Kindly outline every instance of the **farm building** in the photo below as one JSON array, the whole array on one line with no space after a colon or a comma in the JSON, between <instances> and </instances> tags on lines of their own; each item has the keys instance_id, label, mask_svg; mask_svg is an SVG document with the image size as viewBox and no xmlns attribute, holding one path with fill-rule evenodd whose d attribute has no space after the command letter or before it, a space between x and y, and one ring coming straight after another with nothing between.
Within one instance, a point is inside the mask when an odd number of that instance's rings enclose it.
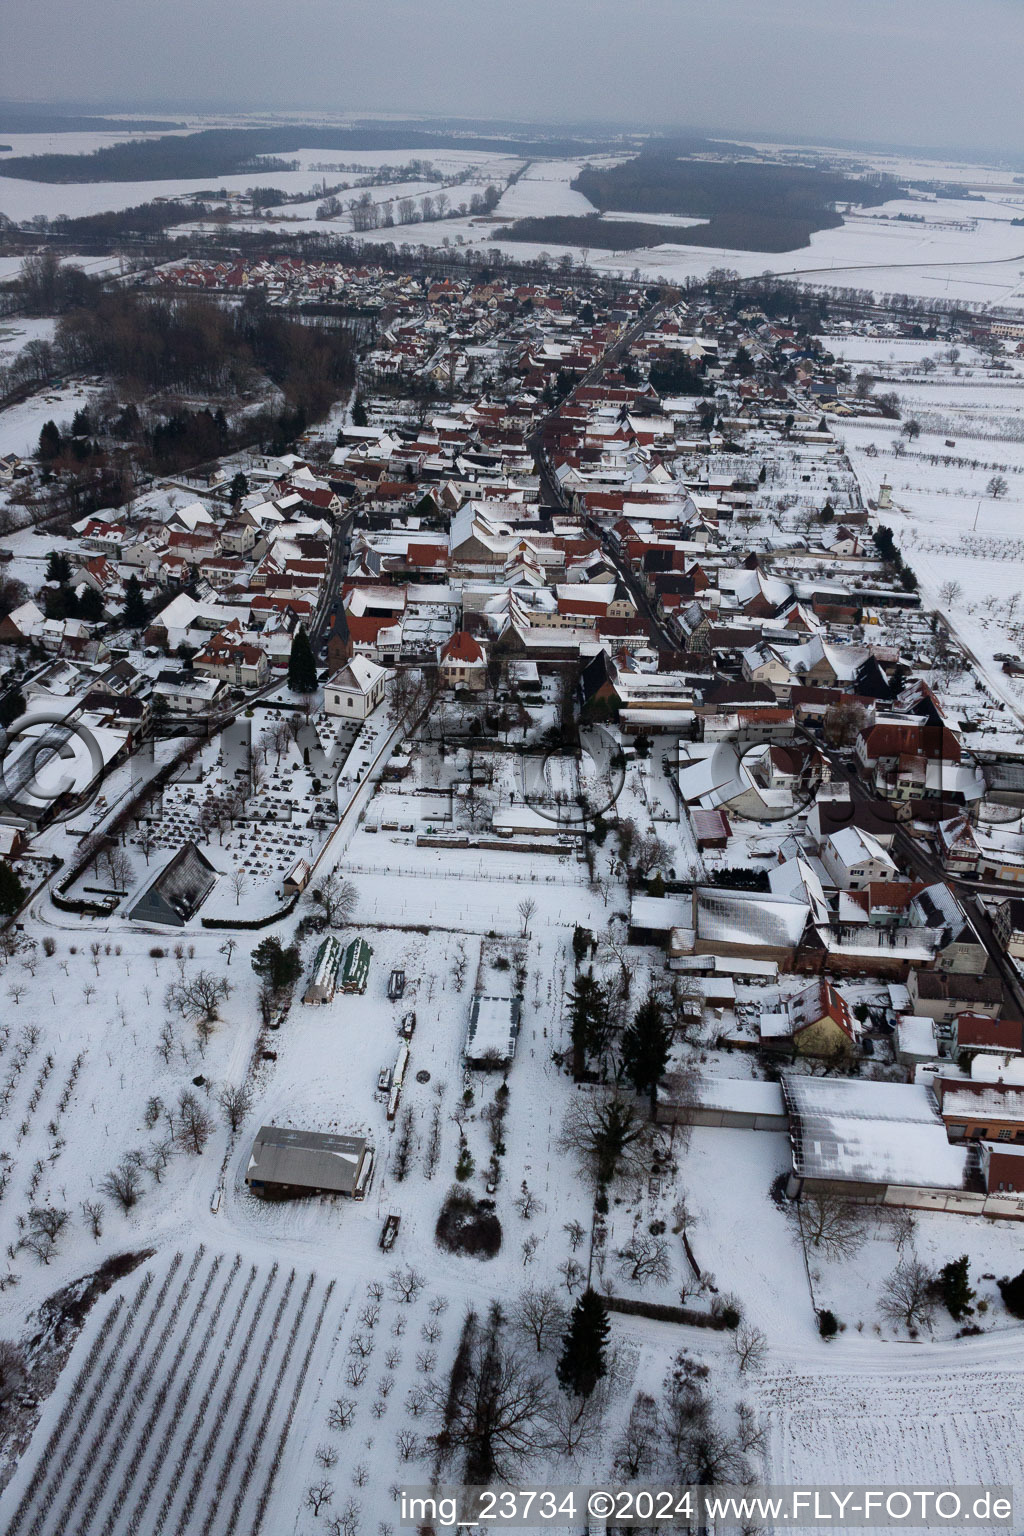
<instances>
[{"instance_id":1,"label":"farm building","mask_svg":"<svg viewBox=\"0 0 1024 1536\"><path fill-rule=\"evenodd\" d=\"M286 1199L318 1194L340 1194L360 1199L364 1193L372 1170L373 1155L364 1138L265 1126L261 1128L254 1142L245 1177L246 1185L263 1199Z\"/></svg>"},{"instance_id":2,"label":"farm building","mask_svg":"<svg viewBox=\"0 0 1024 1536\"><path fill-rule=\"evenodd\" d=\"M343 956L341 986L343 991L363 993L366 988L370 961L373 951L364 939L356 937L346 948Z\"/></svg>"},{"instance_id":3,"label":"farm building","mask_svg":"<svg viewBox=\"0 0 1024 1536\"><path fill-rule=\"evenodd\" d=\"M521 1003L518 998L478 994L473 997L464 1053L466 1064L471 1067L484 1068L507 1065L514 1057L520 1025Z\"/></svg>"},{"instance_id":4,"label":"farm building","mask_svg":"<svg viewBox=\"0 0 1024 1536\"><path fill-rule=\"evenodd\" d=\"M314 1005L329 1003L334 997L337 985L337 978L343 955L342 946L336 938L329 936L322 941L317 950L307 989L303 997L303 1003Z\"/></svg>"},{"instance_id":5,"label":"farm building","mask_svg":"<svg viewBox=\"0 0 1024 1536\"><path fill-rule=\"evenodd\" d=\"M772 1131L786 1131L789 1124L781 1089L777 1083L714 1077L692 1081L686 1074L667 1073L658 1087L655 1118L658 1124L702 1125Z\"/></svg>"},{"instance_id":6,"label":"farm building","mask_svg":"<svg viewBox=\"0 0 1024 1536\"><path fill-rule=\"evenodd\" d=\"M195 913L209 894L218 877L216 869L192 841L188 841L181 847L133 906L129 915L134 921L155 922L170 926L183 927Z\"/></svg>"},{"instance_id":7,"label":"farm building","mask_svg":"<svg viewBox=\"0 0 1024 1536\"><path fill-rule=\"evenodd\" d=\"M923 1085L820 1078L785 1072L782 1078L783 1093L790 1120L793 1166L788 1189L790 1196L829 1191L857 1201L947 1209L957 1209L957 1196L973 1189L972 1162L965 1147L950 1145L932 1092Z\"/></svg>"}]
</instances>

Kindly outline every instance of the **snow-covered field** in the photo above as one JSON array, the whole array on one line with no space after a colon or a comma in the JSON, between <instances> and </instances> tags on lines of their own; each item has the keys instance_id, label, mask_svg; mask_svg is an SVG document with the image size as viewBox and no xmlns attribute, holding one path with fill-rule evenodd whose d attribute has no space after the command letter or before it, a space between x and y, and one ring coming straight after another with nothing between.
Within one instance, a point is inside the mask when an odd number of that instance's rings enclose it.
<instances>
[{"instance_id":1,"label":"snow-covered field","mask_svg":"<svg viewBox=\"0 0 1024 1536\"><path fill-rule=\"evenodd\" d=\"M1017 1503L1021 1497L1020 1462L1016 1449L1022 1431L1020 1354L1014 1350L971 1351L969 1342L940 1351L941 1359L929 1360L911 1346L882 1372L876 1367L826 1359L804 1368L771 1375L758 1394L769 1423L773 1477L780 1482L840 1482L941 1488L952 1485L1015 1486Z\"/></svg>"},{"instance_id":2,"label":"snow-covered field","mask_svg":"<svg viewBox=\"0 0 1024 1536\"><path fill-rule=\"evenodd\" d=\"M956 448L946 448L944 437L924 432L904 455L895 459L891 453L892 429L884 436L876 427L843 425L842 434L867 496L875 498L884 477L892 487L892 507L881 518L890 525L907 561L918 577L926 606L945 613L964 643L980 662L995 694L1019 708L1022 700L1021 682L1002 676L996 654L1020 649L1022 532L1024 509L1024 443L991 438L956 437ZM1007 482L1006 494L996 499L985 489L996 474ZM879 450L875 457L866 452L870 444Z\"/></svg>"},{"instance_id":3,"label":"snow-covered field","mask_svg":"<svg viewBox=\"0 0 1024 1536\"><path fill-rule=\"evenodd\" d=\"M645 275L679 282L725 265L748 277L768 271L796 275L823 286L849 286L1019 307L1024 306L1024 232L1009 223L1024 211L1024 188L1017 190L1004 170L877 156L877 168L920 179L957 181L984 200L903 198L849 217L840 228L816 232L807 249L781 253L740 252L665 243L644 252L587 251L587 258L597 270L625 274L637 267ZM348 163L367 167L402 164L416 157L430 162L443 175L471 170L471 183L448 190L454 203L475 186L493 182L500 187L522 162L509 154L444 148L439 150L338 151L302 149L287 157L300 160L300 170L186 180L59 185L0 178L0 211L19 221L39 214L72 216L127 207L156 197L198 193L216 187L240 192L257 182L289 192L313 192L319 178L349 179L349 173L314 171L312 167ZM503 193L497 216L510 220L530 215L577 214L593 211L588 201L569 187L582 161L553 159L533 162L519 181ZM448 219L414 227L390 237L428 244L457 243L486 248L496 228L503 247L523 257L562 253L563 248L501 241L500 224ZM91 148L121 135L16 136L41 140L34 148ZM316 213L312 202L282 209L289 221L273 228L301 232ZM659 216L668 229L699 221ZM925 223L895 222L900 212L923 216ZM375 200L384 201L389 189L373 189ZM613 158L595 157L594 163L615 163ZM257 220L244 227L268 227ZM348 230L347 217L335 227Z\"/></svg>"},{"instance_id":4,"label":"snow-covered field","mask_svg":"<svg viewBox=\"0 0 1024 1536\"><path fill-rule=\"evenodd\" d=\"M34 452L38 444L40 430L46 421L52 419L59 425L69 422L77 409L88 404L96 393L95 387L83 382L76 382L58 390L48 390L0 412L0 454L13 453L26 457Z\"/></svg>"}]
</instances>

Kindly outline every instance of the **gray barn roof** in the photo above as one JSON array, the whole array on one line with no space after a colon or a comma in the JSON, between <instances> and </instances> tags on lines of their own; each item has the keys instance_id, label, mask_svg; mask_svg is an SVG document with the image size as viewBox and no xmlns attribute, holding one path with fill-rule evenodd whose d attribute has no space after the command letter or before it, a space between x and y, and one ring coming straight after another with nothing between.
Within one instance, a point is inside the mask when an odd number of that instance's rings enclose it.
<instances>
[{"instance_id":1,"label":"gray barn roof","mask_svg":"<svg viewBox=\"0 0 1024 1536\"><path fill-rule=\"evenodd\" d=\"M246 1182L331 1191L351 1195L355 1190L366 1151L365 1138L265 1126L261 1128L254 1143L246 1174Z\"/></svg>"}]
</instances>

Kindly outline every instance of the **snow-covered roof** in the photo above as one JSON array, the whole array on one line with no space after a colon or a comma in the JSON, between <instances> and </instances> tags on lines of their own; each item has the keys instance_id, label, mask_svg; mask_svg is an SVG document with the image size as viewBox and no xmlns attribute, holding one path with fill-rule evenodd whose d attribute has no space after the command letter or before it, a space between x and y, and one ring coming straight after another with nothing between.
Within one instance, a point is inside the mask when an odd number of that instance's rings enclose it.
<instances>
[{"instance_id":1,"label":"snow-covered roof","mask_svg":"<svg viewBox=\"0 0 1024 1536\"><path fill-rule=\"evenodd\" d=\"M806 1177L844 1182L954 1189L963 1188L968 1160L968 1148L949 1144L931 1092L921 1083L899 1084L847 1079L820 1079L787 1072L783 1077L783 1090L790 1113L795 1172Z\"/></svg>"},{"instance_id":2,"label":"snow-covered roof","mask_svg":"<svg viewBox=\"0 0 1024 1536\"><path fill-rule=\"evenodd\" d=\"M364 656L357 654L352 656L349 662L328 681L326 687L358 692L362 695L369 694L381 678L387 675L387 669Z\"/></svg>"},{"instance_id":3,"label":"snow-covered roof","mask_svg":"<svg viewBox=\"0 0 1024 1536\"><path fill-rule=\"evenodd\" d=\"M772 948L792 949L800 942L809 916L809 906L804 902L767 894L745 892L707 886L697 888L697 935L701 940L740 945L754 943Z\"/></svg>"},{"instance_id":4,"label":"snow-covered roof","mask_svg":"<svg viewBox=\"0 0 1024 1536\"><path fill-rule=\"evenodd\" d=\"M898 1055L902 1058L910 1058L917 1061L928 1061L936 1058L938 1051L935 1032L935 1022L929 1016L907 1014L900 1017L897 1027L897 1037Z\"/></svg>"}]
</instances>

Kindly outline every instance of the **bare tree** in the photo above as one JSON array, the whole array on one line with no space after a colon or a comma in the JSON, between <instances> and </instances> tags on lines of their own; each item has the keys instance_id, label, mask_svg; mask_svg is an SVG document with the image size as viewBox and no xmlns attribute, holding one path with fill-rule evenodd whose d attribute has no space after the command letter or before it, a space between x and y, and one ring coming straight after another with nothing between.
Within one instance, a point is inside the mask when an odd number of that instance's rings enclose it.
<instances>
[{"instance_id":1,"label":"bare tree","mask_svg":"<svg viewBox=\"0 0 1024 1536\"><path fill-rule=\"evenodd\" d=\"M1008 489L1008 483L1003 476L998 474L991 477L985 487L987 494L996 499L1005 495Z\"/></svg>"},{"instance_id":2,"label":"bare tree","mask_svg":"<svg viewBox=\"0 0 1024 1536\"><path fill-rule=\"evenodd\" d=\"M590 1395L578 1395L560 1392L553 1396L548 1416L548 1444L558 1455L576 1458L600 1447L609 1395L606 1383L601 1383Z\"/></svg>"},{"instance_id":3,"label":"bare tree","mask_svg":"<svg viewBox=\"0 0 1024 1536\"><path fill-rule=\"evenodd\" d=\"M529 1188L524 1179L521 1186L521 1192L514 1202L514 1207L524 1220L529 1220L535 1212L541 1212L544 1208L543 1204Z\"/></svg>"},{"instance_id":4,"label":"bare tree","mask_svg":"<svg viewBox=\"0 0 1024 1536\"><path fill-rule=\"evenodd\" d=\"M412 1430L404 1430L399 1432L396 1442L400 1461L407 1462L416 1458L421 1454L421 1443L419 1438Z\"/></svg>"},{"instance_id":5,"label":"bare tree","mask_svg":"<svg viewBox=\"0 0 1024 1536\"><path fill-rule=\"evenodd\" d=\"M218 1102L223 1111L229 1130L233 1133L237 1133L247 1116L251 1102L249 1090L246 1085L235 1085L224 1084L217 1095Z\"/></svg>"},{"instance_id":6,"label":"bare tree","mask_svg":"<svg viewBox=\"0 0 1024 1536\"><path fill-rule=\"evenodd\" d=\"M169 1138L164 1138L153 1142L147 1151L142 1165L153 1177L156 1183L160 1183L164 1172L169 1164L173 1151L173 1141Z\"/></svg>"},{"instance_id":7,"label":"bare tree","mask_svg":"<svg viewBox=\"0 0 1024 1536\"><path fill-rule=\"evenodd\" d=\"M884 1222L888 1224L898 1255L902 1256L905 1247L909 1242L912 1246L916 1230L916 1221L912 1211L904 1207L882 1206L879 1213Z\"/></svg>"},{"instance_id":8,"label":"bare tree","mask_svg":"<svg viewBox=\"0 0 1024 1536\"><path fill-rule=\"evenodd\" d=\"M310 1509L314 1516L319 1516L321 1509L326 1507L333 1501L334 1487L328 1480L324 1479L308 1486L306 1493L306 1506Z\"/></svg>"},{"instance_id":9,"label":"bare tree","mask_svg":"<svg viewBox=\"0 0 1024 1536\"><path fill-rule=\"evenodd\" d=\"M894 1325L902 1324L909 1330L915 1330L918 1326L930 1324L937 1304L935 1275L915 1256L907 1256L902 1259L888 1277L878 1305L883 1316Z\"/></svg>"},{"instance_id":10,"label":"bare tree","mask_svg":"<svg viewBox=\"0 0 1024 1536\"><path fill-rule=\"evenodd\" d=\"M953 607L963 594L963 588L959 582L951 579L945 582L939 589L939 595L944 607L948 609Z\"/></svg>"},{"instance_id":11,"label":"bare tree","mask_svg":"<svg viewBox=\"0 0 1024 1536\"><path fill-rule=\"evenodd\" d=\"M249 873L243 868L239 867L232 870L229 876L229 884L235 895L236 907L240 904L240 898L245 890L249 880Z\"/></svg>"},{"instance_id":12,"label":"bare tree","mask_svg":"<svg viewBox=\"0 0 1024 1536\"><path fill-rule=\"evenodd\" d=\"M586 1275L581 1265L574 1259L570 1258L557 1266L557 1271L562 1277L567 1290L570 1294L583 1284Z\"/></svg>"},{"instance_id":13,"label":"bare tree","mask_svg":"<svg viewBox=\"0 0 1024 1536\"><path fill-rule=\"evenodd\" d=\"M133 872L132 861L124 848L117 846L110 851L107 858L107 862L113 886L118 891L123 892L127 890L132 878Z\"/></svg>"},{"instance_id":14,"label":"bare tree","mask_svg":"<svg viewBox=\"0 0 1024 1536\"><path fill-rule=\"evenodd\" d=\"M139 1164L125 1157L116 1169L110 1171L100 1183L99 1187L102 1193L108 1195L125 1214L136 1205L141 1197L143 1187Z\"/></svg>"},{"instance_id":15,"label":"bare tree","mask_svg":"<svg viewBox=\"0 0 1024 1536\"><path fill-rule=\"evenodd\" d=\"M533 1262L535 1253L540 1241L539 1236L532 1234L522 1240L521 1249L524 1267Z\"/></svg>"},{"instance_id":16,"label":"bare tree","mask_svg":"<svg viewBox=\"0 0 1024 1536\"><path fill-rule=\"evenodd\" d=\"M317 1445L315 1456L315 1461L326 1471L330 1471L337 1465L339 1457L337 1448L327 1443Z\"/></svg>"},{"instance_id":17,"label":"bare tree","mask_svg":"<svg viewBox=\"0 0 1024 1536\"><path fill-rule=\"evenodd\" d=\"M829 1260L848 1258L858 1251L865 1239L866 1233L862 1212L856 1204L840 1195L825 1191L801 1197L795 1208L796 1218L805 1243L819 1251Z\"/></svg>"},{"instance_id":18,"label":"bare tree","mask_svg":"<svg viewBox=\"0 0 1024 1536\"><path fill-rule=\"evenodd\" d=\"M389 1280L394 1298L405 1304L410 1304L415 1301L425 1285L425 1278L410 1266L403 1269L397 1269L390 1271Z\"/></svg>"},{"instance_id":19,"label":"bare tree","mask_svg":"<svg viewBox=\"0 0 1024 1536\"><path fill-rule=\"evenodd\" d=\"M527 897L518 903L518 910L521 920L521 931L524 937L528 934L530 922L536 911L536 902L531 898Z\"/></svg>"},{"instance_id":20,"label":"bare tree","mask_svg":"<svg viewBox=\"0 0 1024 1536\"><path fill-rule=\"evenodd\" d=\"M227 965L230 966L233 953L237 946L237 940L229 936L219 947L219 953L225 955Z\"/></svg>"},{"instance_id":21,"label":"bare tree","mask_svg":"<svg viewBox=\"0 0 1024 1536\"><path fill-rule=\"evenodd\" d=\"M633 1400L628 1420L613 1450L613 1469L624 1481L642 1478L652 1471L658 1459L661 1443L661 1424L656 1400L647 1393L639 1392Z\"/></svg>"},{"instance_id":22,"label":"bare tree","mask_svg":"<svg viewBox=\"0 0 1024 1536\"><path fill-rule=\"evenodd\" d=\"M531 1287L522 1291L512 1307L511 1320L514 1327L533 1342L538 1353L542 1353L560 1340L565 1330L567 1314L566 1309L554 1287Z\"/></svg>"},{"instance_id":23,"label":"bare tree","mask_svg":"<svg viewBox=\"0 0 1024 1536\"><path fill-rule=\"evenodd\" d=\"M737 1329L732 1337L740 1371L757 1370L762 1366L766 1357L768 1343L766 1335L760 1329L748 1324Z\"/></svg>"},{"instance_id":24,"label":"bare tree","mask_svg":"<svg viewBox=\"0 0 1024 1536\"><path fill-rule=\"evenodd\" d=\"M754 1409L748 1404L741 1402L737 1406L737 1435L741 1448L745 1452L754 1452L763 1459L767 1449L767 1435L766 1426L757 1416Z\"/></svg>"},{"instance_id":25,"label":"bare tree","mask_svg":"<svg viewBox=\"0 0 1024 1536\"><path fill-rule=\"evenodd\" d=\"M220 1004L226 1000L234 989L231 983L202 968L191 978L181 977L169 985L165 997L165 1006L178 1010L184 1018L203 1019L212 1024L218 1020Z\"/></svg>"},{"instance_id":26,"label":"bare tree","mask_svg":"<svg viewBox=\"0 0 1024 1536\"><path fill-rule=\"evenodd\" d=\"M342 1431L350 1427L356 1410L356 1403L350 1398L339 1398L334 1400L328 1412L328 1427L334 1431Z\"/></svg>"},{"instance_id":27,"label":"bare tree","mask_svg":"<svg viewBox=\"0 0 1024 1536\"><path fill-rule=\"evenodd\" d=\"M609 1184L621 1173L643 1171L650 1134L650 1127L642 1108L635 1100L616 1089L599 1089L591 1093L581 1090L570 1099L561 1135L561 1145L575 1154L590 1169L599 1187Z\"/></svg>"},{"instance_id":28,"label":"bare tree","mask_svg":"<svg viewBox=\"0 0 1024 1536\"><path fill-rule=\"evenodd\" d=\"M94 1239L98 1241L102 1234L103 1204L97 1201L85 1201L81 1204L83 1219L87 1225Z\"/></svg>"},{"instance_id":29,"label":"bare tree","mask_svg":"<svg viewBox=\"0 0 1024 1536\"><path fill-rule=\"evenodd\" d=\"M350 1496L341 1509L338 1516L328 1522L327 1531L329 1536L358 1536L361 1518L361 1506Z\"/></svg>"},{"instance_id":30,"label":"bare tree","mask_svg":"<svg viewBox=\"0 0 1024 1536\"><path fill-rule=\"evenodd\" d=\"M563 1231L565 1231L569 1239L571 1248L574 1254L586 1235L586 1229L577 1219L563 1225Z\"/></svg>"},{"instance_id":31,"label":"bare tree","mask_svg":"<svg viewBox=\"0 0 1024 1536\"><path fill-rule=\"evenodd\" d=\"M631 1240L620 1252L620 1272L643 1287L650 1279L663 1283L670 1279L671 1269L668 1244L662 1237L645 1233L635 1233Z\"/></svg>"},{"instance_id":32,"label":"bare tree","mask_svg":"<svg viewBox=\"0 0 1024 1536\"><path fill-rule=\"evenodd\" d=\"M178 1119L175 1136L178 1143L183 1149L197 1155L202 1153L213 1129L213 1121L195 1094L190 1090L183 1090L179 1096L178 1111Z\"/></svg>"},{"instance_id":33,"label":"bare tree","mask_svg":"<svg viewBox=\"0 0 1024 1536\"><path fill-rule=\"evenodd\" d=\"M544 1376L528 1368L504 1338L501 1309L494 1305L485 1328L465 1327L450 1381L436 1383L430 1392L439 1430L434 1441L442 1466L460 1452L464 1457L464 1473L467 1483L480 1484L496 1479L507 1480L542 1447L552 1406Z\"/></svg>"},{"instance_id":34,"label":"bare tree","mask_svg":"<svg viewBox=\"0 0 1024 1536\"><path fill-rule=\"evenodd\" d=\"M343 927L351 921L357 900L357 892L354 885L340 876L337 871L333 871L324 877L311 891L310 900L322 909L328 925L334 927Z\"/></svg>"}]
</instances>

